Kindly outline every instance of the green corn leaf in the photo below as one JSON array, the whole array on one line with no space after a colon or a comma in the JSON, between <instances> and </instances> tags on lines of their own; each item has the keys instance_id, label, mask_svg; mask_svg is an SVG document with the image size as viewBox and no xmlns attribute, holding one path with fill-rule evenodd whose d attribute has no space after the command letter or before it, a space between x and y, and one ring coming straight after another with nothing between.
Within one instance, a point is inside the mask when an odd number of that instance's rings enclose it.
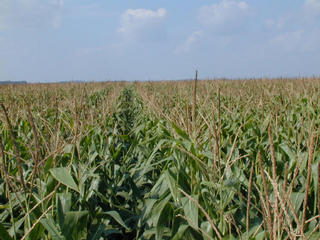
<instances>
[{"instance_id":1,"label":"green corn leaf","mask_svg":"<svg viewBox=\"0 0 320 240\"><path fill-rule=\"evenodd\" d=\"M82 229L87 227L85 226L87 225L83 225L81 221L79 220L88 214L88 211L70 211L65 214L65 217L62 229L62 233L67 239L71 239L76 236L73 235L76 234L81 234Z\"/></svg>"},{"instance_id":2,"label":"green corn leaf","mask_svg":"<svg viewBox=\"0 0 320 240\"><path fill-rule=\"evenodd\" d=\"M92 236L89 237L88 240L99 240L102 235L103 234L105 229L106 229L106 225L104 224L99 224L99 225Z\"/></svg>"},{"instance_id":3,"label":"green corn leaf","mask_svg":"<svg viewBox=\"0 0 320 240\"><path fill-rule=\"evenodd\" d=\"M198 208L191 200L186 197L183 197L182 200L183 209L185 214L185 217L190 220L191 220L190 226L197 230L198 226ZM198 201L198 197L194 195L190 196L197 201Z\"/></svg>"},{"instance_id":4,"label":"green corn leaf","mask_svg":"<svg viewBox=\"0 0 320 240\"><path fill-rule=\"evenodd\" d=\"M67 168L52 168L54 169L50 169L50 172L55 179L61 183L74 190L78 192L79 192L78 186L76 184L72 177Z\"/></svg>"},{"instance_id":5,"label":"green corn leaf","mask_svg":"<svg viewBox=\"0 0 320 240\"><path fill-rule=\"evenodd\" d=\"M179 226L179 227L177 232L172 239L173 240L177 240L184 239L184 235L186 231L189 227L188 225L183 225Z\"/></svg>"},{"instance_id":6,"label":"green corn leaf","mask_svg":"<svg viewBox=\"0 0 320 240\"><path fill-rule=\"evenodd\" d=\"M203 233L202 233L204 240L212 240L213 238L213 230L210 223L207 221L201 223L201 229L208 235L206 235Z\"/></svg>"},{"instance_id":7,"label":"green corn leaf","mask_svg":"<svg viewBox=\"0 0 320 240\"><path fill-rule=\"evenodd\" d=\"M71 210L70 209L72 204L72 195L69 193L60 193L56 195L57 199L57 210L59 222L60 227L62 228L64 224L65 218L66 213Z\"/></svg>"},{"instance_id":8,"label":"green corn leaf","mask_svg":"<svg viewBox=\"0 0 320 240\"><path fill-rule=\"evenodd\" d=\"M174 179L173 174L170 170L169 168L164 174L165 174L165 177L168 183L169 188L172 196L175 202L179 201L179 193L177 183L178 182Z\"/></svg>"},{"instance_id":9,"label":"green corn leaf","mask_svg":"<svg viewBox=\"0 0 320 240\"><path fill-rule=\"evenodd\" d=\"M55 225L53 220L51 219L53 218L48 218L46 219L41 219L40 222L47 231L48 231L51 236L53 240L65 240L65 239L61 234L60 232Z\"/></svg>"},{"instance_id":10,"label":"green corn leaf","mask_svg":"<svg viewBox=\"0 0 320 240\"><path fill-rule=\"evenodd\" d=\"M73 149L74 145L73 144L69 144L65 146L64 151L66 153L71 153Z\"/></svg>"},{"instance_id":11,"label":"green corn leaf","mask_svg":"<svg viewBox=\"0 0 320 240\"><path fill-rule=\"evenodd\" d=\"M0 223L0 239L3 240L13 240L3 225Z\"/></svg>"},{"instance_id":12,"label":"green corn leaf","mask_svg":"<svg viewBox=\"0 0 320 240\"><path fill-rule=\"evenodd\" d=\"M301 208L304 198L305 194L303 193L297 192L293 192L290 197L291 198L291 202L296 211L297 211Z\"/></svg>"},{"instance_id":13,"label":"green corn leaf","mask_svg":"<svg viewBox=\"0 0 320 240\"><path fill-rule=\"evenodd\" d=\"M105 212L105 214L110 216L123 227L128 230L130 229L125 223L119 213L115 211L108 211L110 212Z\"/></svg>"},{"instance_id":14,"label":"green corn leaf","mask_svg":"<svg viewBox=\"0 0 320 240\"><path fill-rule=\"evenodd\" d=\"M164 233L171 220L172 207L171 206L168 202L164 207L160 213L156 227L156 238L157 240L161 240Z\"/></svg>"},{"instance_id":15,"label":"green corn leaf","mask_svg":"<svg viewBox=\"0 0 320 240\"><path fill-rule=\"evenodd\" d=\"M189 140L189 137L186 132L181 129L176 125L173 123L171 123L171 124L173 128L179 136L183 138L184 139L185 139Z\"/></svg>"}]
</instances>

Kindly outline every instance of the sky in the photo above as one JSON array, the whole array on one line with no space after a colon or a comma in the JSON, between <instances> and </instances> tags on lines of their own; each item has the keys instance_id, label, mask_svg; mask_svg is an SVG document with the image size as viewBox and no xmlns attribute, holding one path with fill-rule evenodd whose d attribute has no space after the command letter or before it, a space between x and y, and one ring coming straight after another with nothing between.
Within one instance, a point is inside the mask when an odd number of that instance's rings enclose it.
<instances>
[{"instance_id":1,"label":"sky","mask_svg":"<svg viewBox=\"0 0 320 240\"><path fill-rule=\"evenodd\" d=\"M168 80L192 78L196 69L198 69L200 78L243 78L320 76L320 0L185 0L65 0L0 0L0 81L8 81L48 82L78 80L95 81L126 80Z\"/></svg>"}]
</instances>

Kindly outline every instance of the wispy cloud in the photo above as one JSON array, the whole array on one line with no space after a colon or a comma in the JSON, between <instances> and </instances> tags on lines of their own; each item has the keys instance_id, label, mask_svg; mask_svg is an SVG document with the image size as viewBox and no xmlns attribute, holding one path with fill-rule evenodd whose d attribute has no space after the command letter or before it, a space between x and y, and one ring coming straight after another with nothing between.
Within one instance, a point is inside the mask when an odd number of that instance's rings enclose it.
<instances>
[{"instance_id":1,"label":"wispy cloud","mask_svg":"<svg viewBox=\"0 0 320 240\"><path fill-rule=\"evenodd\" d=\"M38 0L1 0L0 7L0 29L4 29L22 27L22 28L27 27L35 28L40 27L48 27L59 28L62 23L62 12L64 1L62 0L52 0L48 1Z\"/></svg>"},{"instance_id":2,"label":"wispy cloud","mask_svg":"<svg viewBox=\"0 0 320 240\"><path fill-rule=\"evenodd\" d=\"M320 1L318 0L306 0L305 3L305 7L309 10L315 13L320 14Z\"/></svg>"},{"instance_id":3,"label":"wispy cloud","mask_svg":"<svg viewBox=\"0 0 320 240\"><path fill-rule=\"evenodd\" d=\"M266 40L269 41L265 44L270 44L271 47L279 52L303 53L307 52L318 51L319 47L318 40L320 36L320 27L319 23L320 9L320 0L306 0L301 3L301 7L292 11L287 12L282 15L272 19L267 19L265 22L265 27L269 34Z\"/></svg>"},{"instance_id":4,"label":"wispy cloud","mask_svg":"<svg viewBox=\"0 0 320 240\"><path fill-rule=\"evenodd\" d=\"M167 9L161 8L155 11L147 9L128 9L121 15L120 26L117 31L122 34L126 38L133 40L137 39L142 40L156 40L157 38L161 38L164 32L163 23L165 18L167 14Z\"/></svg>"},{"instance_id":5,"label":"wispy cloud","mask_svg":"<svg viewBox=\"0 0 320 240\"><path fill-rule=\"evenodd\" d=\"M271 46L273 46L275 48L281 48L283 52L284 51L289 52L300 50L302 49L303 40L304 38L303 37L304 31L302 30L298 30L294 31L291 31L280 33L270 40Z\"/></svg>"},{"instance_id":6,"label":"wispy cloud","mask_svg":"<svg viewBox=\"0 0 320 240\"><path fill-rule=\"evenodd\" d=\"M194 32L186 39L184 43L180 45L176 48L175 53L189 52L196 43L198 41L202 38L206 38L206 40L216 38L219 36L234 35L240 32L244 29L242 25L249 14L250 7L245 1L225 0L221 0L220 2L200 7L198 11L198 22L202 25L198 27L202 29Z\"/></svg>"},{"instance_id":7,"label":"wispy cloud","mask_svg":"<svg viewBox=\"0 0 320 240\"><path fill-rule=\"evenodd\" d=\"M200 39L203 37L203 30L200 30L193 32L186 40L182 45L177 47L175 51L175 53L189 52L194 44Z\"/></svg>"},{"instance_id":8,"label":"wispy cloud","mask_svg":"<svg viewBox=\"0 0 320 240\"><path fill-rule=\"evenodd\" d=\"M200 8L199 15L199 22L205 25L213 25L215 26L228 24L238 22L239 18L243 18L248 12L249 10L249 6L246 2L242 1L227 0L223 0L218 3L213 4L208 6L204 6Z\"/></svg>"}]
</instances>

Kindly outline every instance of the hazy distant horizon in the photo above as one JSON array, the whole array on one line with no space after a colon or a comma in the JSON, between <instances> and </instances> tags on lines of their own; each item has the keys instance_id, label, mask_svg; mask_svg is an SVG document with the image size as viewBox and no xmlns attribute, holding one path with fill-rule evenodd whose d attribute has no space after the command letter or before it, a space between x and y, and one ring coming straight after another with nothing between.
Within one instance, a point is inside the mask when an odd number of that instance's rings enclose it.
<instances>
[{"instance_id":1,"label":"hazy distant horizon","mask_svg":"<svg viewBox=\"0 0 320 240\"><path fill-rule=\"evenodd\" d=\"M94 83L115 82L151 82L172 81L174 82L179 81L193 81L195 77L189 77L191 78L175 79L157 79L141 80L137 79L133 80L98 80L100 81L92 80L75 80L53 81L37 81L39 82L31 81L13 81L7 80L9 81L4 81L0 80L0 85L3 84L36 84L49 83L47 84L56 83ZM247 81L254 80L278 80L282 79L287 80L297 80L305 78L308 79L320 79L320 76L319 76L313 75L315 76L297 76L287 77L283 76L273 77L255 77L235 78L219 77L213 78L207 77L209 78L198 78L199 81L216 81L223 80L238 81L236 80L242 81L249 80Z\"/></svg>"}]
</instances>

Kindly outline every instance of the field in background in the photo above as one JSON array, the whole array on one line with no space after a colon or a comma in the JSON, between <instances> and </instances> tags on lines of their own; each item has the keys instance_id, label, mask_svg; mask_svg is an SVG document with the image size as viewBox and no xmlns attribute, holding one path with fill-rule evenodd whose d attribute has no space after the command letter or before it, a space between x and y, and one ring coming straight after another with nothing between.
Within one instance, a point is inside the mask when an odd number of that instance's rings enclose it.
<instances>
[{"instance_id":1,"label":"field in background","mask_svg":"<svg viewBox=\"0 0 320 240\"><path fill-rule=\"evenodd\" d=\"M1 130L0 147L1 167L0 190L0 239L221 239L320 239L320 168L319 141L320 79L313 79L236 80L161 82L135 82L51 84L0 86L1 105L0 124Z\"/></svg>"}]
</instances>

